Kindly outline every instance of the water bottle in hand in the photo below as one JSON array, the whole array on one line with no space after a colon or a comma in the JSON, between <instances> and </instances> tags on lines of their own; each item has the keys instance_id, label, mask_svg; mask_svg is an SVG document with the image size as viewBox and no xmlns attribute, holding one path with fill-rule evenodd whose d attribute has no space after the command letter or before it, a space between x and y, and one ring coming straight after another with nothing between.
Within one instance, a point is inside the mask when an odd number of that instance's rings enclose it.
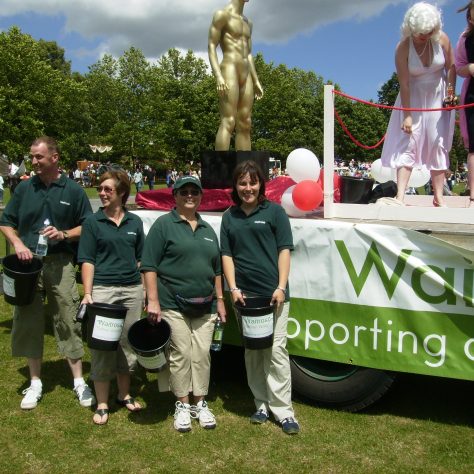
<instances>
[{"instance_id":1,"label":"water bottle in hand","mask_svg":"<svg viewBox=\"0 0 474 474\"><path fill-rule=\"evenodd\" d=\"M216 351L220 351L222 348L222 344L224 329L224 324L219 317L218 317L215 324L213 336L211 346L210 345L211 350Z\"/></svg>"},{"instance_id":2,"label":"water bottle in hand","mask_svg":"<svg viewBox=\"0 0 474 474\"><path fill-rule=\"evenodd\" d=\"M43 228L39 231L39 237L36 249L36 255L40 256L44 256L43 257L47 255L48 247L48 239L47 237L43 235L44 229L50 225L50 220L45 218Z\"/></svg>"}]
</instances>

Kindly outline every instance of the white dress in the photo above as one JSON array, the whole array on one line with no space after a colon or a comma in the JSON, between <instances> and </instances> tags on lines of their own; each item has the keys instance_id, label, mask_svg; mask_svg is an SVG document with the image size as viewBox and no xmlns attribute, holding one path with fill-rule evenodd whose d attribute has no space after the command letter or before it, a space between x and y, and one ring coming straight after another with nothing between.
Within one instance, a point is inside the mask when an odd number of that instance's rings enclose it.
<instances>
[{"instance_id":1,"label":"white dress","mask_svg":"<svg viewBox=\"0 0 474 474\"><path fill-rule=\"evenodd\" d=\"M420 168L423 163L430 170L446 170L449 166L449 152L451 148L455 121L455 111L425 112L412 112L413 125L411 134L407 134L401 130L403 119L403 111L393 110L390 118L381 158L383 166L397 168L404 166L412 168ZM437 41L431 41L433 60L429 68L423 65L414 47L412 39L410 37L408 60L410 96L410 108L417 108L428 109L441 107L445 95L446 83L445 59L442 47ZM400 93L395 102L395 107L401 107Z\"/></svg>"}]
</instances>

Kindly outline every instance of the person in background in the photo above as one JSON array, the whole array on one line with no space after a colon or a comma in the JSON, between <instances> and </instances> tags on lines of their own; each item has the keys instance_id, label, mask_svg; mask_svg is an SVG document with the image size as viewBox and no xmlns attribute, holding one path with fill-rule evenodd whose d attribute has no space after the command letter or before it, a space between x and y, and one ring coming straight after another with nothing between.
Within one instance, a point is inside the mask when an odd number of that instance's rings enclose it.
<instances>
[{"instance_id":1,"label":"person in background","mask_svg":"<svg viewBox=\"0 0 474 474\"><path fill-rule=\"evenodd\" d=\"M4 180L3 176L0 175L0 203L4 204L3 203L4 195Z\"/></svg>"},{"instance_id":2,"label":"person in background","mask_svg":"<svg viewBox=\"0 0 474 474\"><path fill-rule=\"evenodd\" d=\"M171 389L177 399L175 404L174 427L179 432L191 431L191 418L197 418L201 427L211 429L216 428L216 419L204 399L208 392L210 373L210 349L215 323L218 315L224 323L226 315L223 299L220 254L217 236L210 225L203 220L197 211L202 198L202 186L199 180L192 176L184 176L177 180L172 191L176 202L175 210L156 219L147 236L142 261L141 270L144 274L148 303L147 310L149 319L153 322L159 322L162 318L168 322L171 328L171 340L169 356L170 383ZM217 313L210 307L200 314L192 314L192 301L210 302L217 298ZM191 307L183 307L183 297L190 303ZM190 393L193 394L194 405L190 406Z\"/></svg>"},{"instance_id":3,"label":"person in background","mask_svg":"<svg viewBox=\"0 0 474 474\"><path fill-rule=\"evenodd\" d=\"M97 401L97 408L92 421L99 426L108 423L110 379L116 378L118 387L117 404L133 412L139 411L142 407L130 394L130 377L136 365L136 356L131 348L127 337L130 326L141 317L144 298L139 268L144 241L143 225L141 219L124 208L130 192L130 181L125 171L119 170L110 170L101 175L97 189L102 207L84 222L79 247L78 262L82 264L81 271L84 290L83 305L98 302L124 305L128 310L117 351L104 351L92 349L91 378L94 382Z\"/></svg>"},{"instance_id":4,"label":"person in background","mask_svg":"<svg viewBox=\"0 0 474 474\"><path fill-rule=\"evenodd\" d=\"M400 87L400 91L395 103L395 107L431 109L443 107L443 104L454 104L455 79L454 54L448 36L442 31L441 12L434 6L425 2L418 2L407 10L402 25L402 39L396 47L395 61ZM423 163L430 171L434 195L432 204L436 207L444 207L443 190L445 171L449 166L449 153L452 143L455 115L454 111L422 112L393 110L390 118L381 158L384 166L397 169L397 182L398 190L396 199L403 202L406 188L414 167L420 167Z\"/></svg>"},{"instance_id":5,"label":"person in background","mask_svg":"<svg viewBox=\"0 0 474 474\"><path fill-rule=\"evenodd\" d=\"M220 236L223 270L234 303L238 302L245 304L245 296L264 296L271 295L271 304L277 305L274 327L273 347L256 350L245 349L245 361L249 386L254 396L256 411L250 418L251 423L260 424L267 422L271 411L285 434L297 434L301 428L295 418L291 400L291 378L289 357L287 349L287 328L289 309L289 290L288 281L290 266L290 252L293 248L293 241L289 219L281 205L266 200L264 174L254 161L246 161L239 164L233 172L232 198L235 204L223 214L222 219Z\"/></svg>"},{"instance_id":6,"label":"person in background","mask_svg":"<svg viewBox=\"0 0 474 474\"><path fill-rule=\"evenodd\" d=\"M466 11L466 16L467 24L465 29L461 34L456 46L455 56L456 60L456 70L458 75L464 78L461 93L461 104L465 104L474 103L474 80L472 79L474 74L474 1L470 1L463 7L458 10L458 12ZM468 173L467 188L469 191L469 207L474 207L474 108L470 107L460 110L460 128L465 147L468 152L467 159Z\"/></svg>"},{"instance_id":7,"label":"person in background","mask_svg":"<svg viewBox=\"0 0 474 474\"><path fill-rule=\"evenodd\" d=\"M35 408L42 397L42 387L41 374L45 325L45 301L47 297L49 312L53 312L54 332L59 352L66 358L74 379L74 391L81 406L89 407L95 403L95 398L83 378L81 358L84 354L80 324L75 321L80 299L76 283L75 250L74 243L79 240L82 223L92 211L90 203L83 189L65 175L59 173L60 150L55 140L44 135L33 142L30 149L30 155L36 175L20 183L0 218L0 230L8 240L20 261L31 262L41 231L48 239L48 253L43 259L43 267L38 288L33 303L26 306L15 306L12 331L12 356L27 358L31 383L23 393L21 408L26 410ZM51 222L44 228L46 218Z\"/></svg>"},{"instance_id":8,"label":"person in background","mask_svg":"<svg viewBox=\"0 0 474 474\"><path fill-rule=\"evenodd\" d=\"M140 168L137 167L134 174L133 175L133 181L135 184L137 194L140 191L143 186L143 175L140 169Z\"/></svg>"}]
</instances>

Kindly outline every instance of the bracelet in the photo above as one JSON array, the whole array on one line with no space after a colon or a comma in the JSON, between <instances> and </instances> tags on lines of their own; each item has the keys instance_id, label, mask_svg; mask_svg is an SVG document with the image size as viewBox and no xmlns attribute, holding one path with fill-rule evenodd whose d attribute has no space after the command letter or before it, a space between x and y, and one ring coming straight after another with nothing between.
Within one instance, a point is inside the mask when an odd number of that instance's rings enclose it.
<instances>
[{"instance_id":1,"label":"bracelet","mask_svg":"<svg viewBox=\"0 0 474 474\"><path fill-rule=\"evenodd\" d=\"M277 289L282 291L285 295L286 293L286 289L279 286L278 285Z\"/></svg>"},{"instance_id":2,"label":"bracelet","mask_svg":"<svg viewBox=\"0 0 474 474\"><path fill-rule=\"evenodd\" d=\"M225 298L222 296L216 296L217 299L219 299L223 300Z\"/></svg>"},{"instance_id":3,"label":"bracelet","mask_svg":"<svg viewBox=\"0 0 474 474\"><path fill-rule=\"evenodd\" d=\"M230 288L230 292L239 291L241 290L238 288Z\"/></svg>"}]
</instances>

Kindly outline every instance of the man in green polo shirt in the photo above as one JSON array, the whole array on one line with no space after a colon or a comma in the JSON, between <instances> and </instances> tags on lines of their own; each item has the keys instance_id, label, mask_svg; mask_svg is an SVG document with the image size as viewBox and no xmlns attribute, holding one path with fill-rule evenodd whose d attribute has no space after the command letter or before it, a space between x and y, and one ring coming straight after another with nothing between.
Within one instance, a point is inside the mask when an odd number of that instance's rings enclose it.
<instances>
[{"instance_id":1,"label":"man in green polo shirt","mask_svg":"<svg viewBox=\"0 0 474 474\"><path fill-rule=\"evenodd\" d=\"M37 245L40 231L48 240L48 253L43 259L43 268L37 291L33 303L27 306L15 306L12 333L12 355L27 358L31 381L31 385L23 392L22 409L34 409L42 396L41 368L42 364L45 322L44 317L44 304L46 295L49 307L54 311L54 330L59 352L66 358L74 378L74 391L81 405L87 407L95 403L95 398L82 377L82 358L84 353L79 324L74 321L79 304L79 295L75 280L74 243L78 241L81 233L81 224L92 211L89 201L83 189L59 171L59 148L55 140L49 137L40 137L31 144L30 154L35 173L31 179L21 182L17 187L0 220L0 229L13 247L19 260L26 262L31 261ZM46 219L50 223L44 228Z\"/></svg>"}]
</instances>

